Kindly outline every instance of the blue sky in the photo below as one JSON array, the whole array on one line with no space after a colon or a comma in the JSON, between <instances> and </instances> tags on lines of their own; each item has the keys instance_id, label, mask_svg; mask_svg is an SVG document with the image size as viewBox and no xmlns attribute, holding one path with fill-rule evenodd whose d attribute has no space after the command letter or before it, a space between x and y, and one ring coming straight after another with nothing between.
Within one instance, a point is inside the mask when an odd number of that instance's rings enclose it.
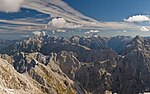
<instances>
[{"instance_id":1,"label":"blue sky","mask_svg":"<svg viewBox=\"0 0 150 94\"><path fill-rule=\"evenodd\" d=\"M63 0L67 3L72 7L83 14L90 17L95 19L99 21L99 22L106 23L106 25L105 29L109 29L105 31L106 36L107 35L129 35L133 36L138 35L149 36L150 34L150 0ZM111 32L114 31L116 32ZM115 31L114 29L115 27ZM102 31L104 30L100 30ZM100 32L102 33L104 32Z\"/></svg>"},{"instance_id":2,"label":"blue sky","mask_svg":"<svg viewBox=\"0 0 150 94\"><path fill-rule=\"evenodd\" d=\"M129 16L141 14L142 15L149 15L150 13L150 0L63 0L66 2L71 6L85 15L93 18L100 21L123 21L124 18L128 18Z\"/></svg>"}]
</instances>

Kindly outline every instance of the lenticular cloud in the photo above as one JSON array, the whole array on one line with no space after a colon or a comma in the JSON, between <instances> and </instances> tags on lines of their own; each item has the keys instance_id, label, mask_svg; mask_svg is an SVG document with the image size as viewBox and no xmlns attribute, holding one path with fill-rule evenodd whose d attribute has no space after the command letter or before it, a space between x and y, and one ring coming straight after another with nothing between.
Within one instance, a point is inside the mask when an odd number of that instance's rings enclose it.
<instances>
[{"instance_id":1,"label":"lenticular cloud","mask_svg":"<svg viewBox=\"0 0 150 94\"><path fill-rule=\"evenodd\" d=\"M0 11L5 12L16 12L20 10L21 5L23 2L23 0L0 0Z\"/></svg>"}]
</instances>

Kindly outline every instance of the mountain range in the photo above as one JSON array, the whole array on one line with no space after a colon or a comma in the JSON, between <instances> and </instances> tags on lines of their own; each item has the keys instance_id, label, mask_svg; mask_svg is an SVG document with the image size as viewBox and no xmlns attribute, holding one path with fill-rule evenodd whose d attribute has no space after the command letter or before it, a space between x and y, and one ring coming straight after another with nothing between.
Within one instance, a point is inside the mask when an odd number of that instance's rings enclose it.
<instances>
[{"instance_id":1,"label":"mountain range","mask_svg":"<svg viewBox=\"0 0 150 94\"><path fill-rule=\"evenodd\" d=\"M1 57L1 65L0 65L2 77L0 90L9 94L8 92L12 92L12 94L20 94L21 92L24 94L86 94L108 94L112 93L123 94L134 94L146 92L150 91L149 77L150 73L150 69L149 65L150 61L150 55L149 51L150 45L150 39L138 36L134 38L130 37L120 36L110 38L102 37L94 34L93 36L87 37L73 36L69 38L61 37L51 37L47 35L34 36L34 37L16 41L1 41L1 51L0 49Z\"/></svg>"}]
</instances>

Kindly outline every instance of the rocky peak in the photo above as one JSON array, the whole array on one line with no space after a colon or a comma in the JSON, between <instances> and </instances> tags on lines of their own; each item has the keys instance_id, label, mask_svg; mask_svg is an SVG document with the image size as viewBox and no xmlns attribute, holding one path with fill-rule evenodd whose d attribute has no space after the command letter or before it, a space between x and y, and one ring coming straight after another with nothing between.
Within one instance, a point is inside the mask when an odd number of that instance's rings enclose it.
<instances>
[{"instance_id":1,"label":"rocky peak","mask_svg":"<svg viewBox=\"0 0 150 94\"><path fill-rule=\"evenodd\" d=\"M150 81L147 79L150 79L149 77L150 73L150 63L149 65L150 59L150 45L148 44L148 40L139 36L136 36L126 47L124 56L119 60L117 65L116 70L113 75L114 80L113 89L117 91L113 91L116 92L120 94L127 94L125 93L132 94L136 94L140 92L147 91L147 92L150 91L149 84L150 86ZM117 84L118 83L120 84Z\"/></svg>"},{"instance_id":2,"label":"rocky peak","mask_svg":"<svg viewBox=\"0 0 150 94\"><path fill-rule=\"evenodd\" d=\"M108 43L107 45L108 39L107 38L103 38L99 36L96 34L95 34L91 36L86 38L87 37L81 37L79 40L79 44L87 47L93 49L98 50L103 49L107 49L108 47Z\"/></svg>"},{"instance_id":3,"label":"rocky peak","mask_svg":"<svg viewBox=\"0 0 150 94\"><path fill-rule=\"evenodd\" d=\"M70 39L71 42L73 43L77 43L78 45L80 38L79 36L72 36Z\"/></svg>"},{"instance_id":4,"label":"rocky peak","mask_svg":"<svg viewBox=\"0 0 150 94\"><path fill-rule=\"evenodd\" d=\"M132 41L132 43L136 45L137 44L142 44L144 42L144 38L141 37L137 35Z\"/></svg>"},{"instance_id":5,"label":"rocky peak","mask_svg":"<svg viewBox=\"0 0 150 94\"><path fill-rule=\"evenodd\" d=\"M146 44L145 40L146 41L147 40L139 36L137 36L134 38L133 39L130 43L126 45L125 54L126 54L134 50L141 51L145 51L146 49L145 50Z\"/></svg>"},{"instance_id":6,"label":"rocky peak","mask_svg":"<svg viewBox=\"0 0 150 94\"><path fill-rule=\"evenodd\" d=\"M118 90L116 91L120 94L127 94L125 93L132 94L136 94L140 92L146 91L150 91L150 81L147 79L150 79L149 77L150 73L150 66L149 68L150 64L150 54L144 52L140 50L136 51L138 50L132 50L131 52L126 54L123 58L118 61L118 64L116 68L117 71L114 74L116 75L114 76L113 77L115 81L114 82L115 84L113 85L117 85L117 88L113 90ZM120 84L117 84L118 83Z\"/></svg>"}]
</instances>

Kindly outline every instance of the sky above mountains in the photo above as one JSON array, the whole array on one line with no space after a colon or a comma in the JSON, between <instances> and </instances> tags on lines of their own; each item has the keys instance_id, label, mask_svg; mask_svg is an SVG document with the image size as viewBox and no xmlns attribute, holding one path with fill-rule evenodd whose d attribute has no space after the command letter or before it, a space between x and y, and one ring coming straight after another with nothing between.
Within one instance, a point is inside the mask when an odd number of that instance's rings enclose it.
<instances>
[{"instance_id":1,"label":"sky above mountains","mask_svg":"<svg viewBox=\"0 0 150 94\"><path fill-rule=\"evenodd\" d=\"M102 21L123 21L124 18L128 18L130 16L137 15L141 14L139 15L149 15L150 13L150 8L149 3L150 5L150 0L63 0L66 2L71 6L82 13L97 20Z\"/></svg>"},{"instance_id":2,"label":"sky above mountains","mask_svg":"<svg viewBox=\"0 0 150 94\"><path fill-rule=\"evenodd\" d=\"M115 32L113 32L113 34L130 35L140 35L149 36L150 34L150 8L149 3L150 5L150 0L63 0L67 3L72 7L85 15L95 19L101 22L107 23L107 25L111 26L111 29L106 31L113 31L112 28L116 28ZM118 30L121 33L117 33ZM108 35L109 33L104 32Z\"/></svg>"},{"instance_id":3,"label":"sky above mountains","mask_svg":"<svg viewBox=\"0 0 150 94\"><path fill-rule=\"evenodd\" d=\"M148 0L143 0L145 1L139 0L14 0L12 3L12 0L0 0L0 23L1 25L0 32L20 32L24 32L26 31L27 33L33 31L46 30L49 32L53 33L54 31L57 33L64 33L60 35L81 35L89 35L95 33L97 33L102 36L108 36L125 35L134 36L138 35L145 36L150 36L150 6L149 8L150 1ZM69 34L67 34L68 32L70 30Z\"/></svg>"}]
</instances>

